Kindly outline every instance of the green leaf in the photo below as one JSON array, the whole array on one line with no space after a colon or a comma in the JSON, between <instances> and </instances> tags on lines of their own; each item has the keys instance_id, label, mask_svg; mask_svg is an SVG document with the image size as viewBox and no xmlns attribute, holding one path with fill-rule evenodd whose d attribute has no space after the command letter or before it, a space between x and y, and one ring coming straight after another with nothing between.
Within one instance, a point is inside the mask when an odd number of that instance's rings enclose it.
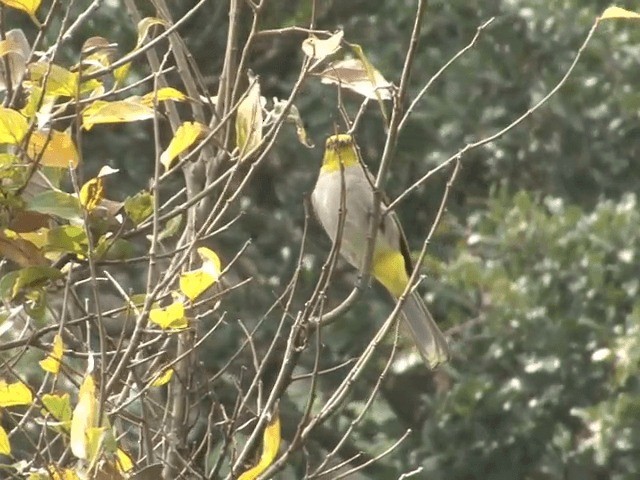
<instances>
[{"instance_id":1,"label":"green leaf","mask_svg":"<svg viewBox=\"0 0 640 480\"><path fill-rule=\"evenodd\" d=\"M49 190L36 195L27 201L26 209L45 214L56 216L66 220L77 222L81 222L83 220L81 206L78 198L70 194L57 190Z\"/></svg>"},{"instance_id":2,"label":"green leaf","mask_svg":"<svg viewBox=\"0 0 640 480\"><path fill-rule=\"evenodd\" d=\"M69 253L73 253L86 256L88 247L88 240L84 228L76 225L66 225L53 228L47 232L47 243L45 247L46 251L55 251Z\"/></svg>"},{"instance_id":3,"label":"green leaf","mask_svg":"<svg viewBox=\"0 0 640 480\"><path fill-rule=\"evenodd\" d=\"M127 198L124 203L124 208L127 215L136 225L138 225L153 213L154 203L153 195L146 191L142 191L131 197Z\"/></svg>"},{"instance_id":4,"label":"green leaf","mask_svg":"<svg viewBox=\"0 0 640 480\"><path fill-rule=\"evenodd\" d=\"M35 286L49 280L55 280L60 278L64 275L58 269L47 266L32 266L11 272L0 278L0 297L13 299L22 289Z\"/></svg>"}]
</instances>

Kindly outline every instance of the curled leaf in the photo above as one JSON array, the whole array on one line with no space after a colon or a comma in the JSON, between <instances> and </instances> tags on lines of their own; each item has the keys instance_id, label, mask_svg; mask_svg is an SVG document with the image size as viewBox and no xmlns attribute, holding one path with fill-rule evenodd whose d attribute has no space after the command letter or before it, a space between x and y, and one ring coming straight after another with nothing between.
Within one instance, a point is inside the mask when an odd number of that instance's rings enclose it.
<instances>
[{"instance_id":1,"label":"curled leaf","mask_svg":"<svg viewBox=\"0 0 640 480\"><path fill-rule=\"evenodd\" d=\"M367 65L360 59L352 58L333 62L323 71L319 74L321 78L321 82L327 84L335 84L339 86L353 91L369 99L376 99L379 97L384 100L390 100L392 97L390 91L393 85L386 80L377 69L368 70Z\"/></svg>"},{"instance_id":2,"label":"curled leaf","mask_svg":"<svg viewBox=\"0 0 640 480\"><path fill-rule=\"evenodd\" d=\"M7 56L9 67L11 83L14 88L20 81L23 77L26 70L26 61L29 55L31 48L22 29L12 29L7 32L4 40L0 41L0 57ZM0 77L0 89L7 89L7 73L5 69L4 61L0 63L0 71L2 74Z\"/></svg>"},{"instance_id":3,"label":"curled leaf","mask_svg":"<svg viewBox=\"0 0 640 480\"><path fill-rule=\"evenodd\" d=\"M260 460L257 465L240 475L239 480L254 480L260 476L273 462L278 454L281 438L279 414L276 410L266 427L263 436L263 448Z\"/></svg>"},{"instance_id":4,"label":"curled leaf","mask_svg":"<svg viewBox=\"0 0 640 480\"><path fill-rule=\"evenodd\" d=\"M240 160L245 159L262 141L263 116L262 107L262 102L260 94L260 86L257 77L253 78L250 74L249 79L251 83L245 97L240 103L237 109L235 126L236 134L236 145L240 152Z\"/></svg>"},{"instance_id":5,"label":"curled leaf","mask_svg":"<svg viewBox=\"0 0 640 480\"><path fill-rule=\"evenodd\" d=\"M166 27L168 26L167 22L157 17L146 17L139 21L137 27L138 37L136 45L136 49L140 47L148 35L151 28L155 25L160 25Z\"/></svg>"},{"instance_id":6,"label":"curled leaf","mask_svg":"<svg viewBox=\"0 0 640 480\"><path fill-rule=\"evenodd\" d=\"M319 39L314 35L310 35L307 39L304 40L301 46L303 52L312 59L321 60L335 53L339 50L344 34L343 30L339 30L328 38L323 40Z\"/></svg>"},{"instance_id":7,"label":"curled leaf","mask_svg":"<svg viewBox=\"0 0 640 480\"><path fill-rule=\"evenodd\" d=\"M180 277L180 289L184 295L192 301L198 298L199 296L216 283L221 273L221 263L219 258L215 252L205 247L200 247L197 251L203 261L202 266L198 269L184 273Z\"/></svg>"},{"instance_id":8,"label":"curled leaf","mask_svg":"<svg viewBox=\"0 0 640 480\"><path fill-rule=\"evenodd\" d=\"M82 459L89 460L91 451L91 430L94 429L97 423L98 408L96 394L96 386L91 374L87 374L84 379L79 391L78 402L75 407L71 421L70 438L71 451L77 458Z\"/></svg>"},{"instance_id":9,"label":"curled leaf","mask_svg":"<svg viewBox=\"0 0 640 480\"><path fill-rule=\"evenodd\" d=\"M160 161L164 166L166 170L170 169L173 163L174 159L187 150L201 137L206 130L206 126L198 122L184 122L177 130L169 145L165 151L161 154Z\"/></svg>"}]
</instances>

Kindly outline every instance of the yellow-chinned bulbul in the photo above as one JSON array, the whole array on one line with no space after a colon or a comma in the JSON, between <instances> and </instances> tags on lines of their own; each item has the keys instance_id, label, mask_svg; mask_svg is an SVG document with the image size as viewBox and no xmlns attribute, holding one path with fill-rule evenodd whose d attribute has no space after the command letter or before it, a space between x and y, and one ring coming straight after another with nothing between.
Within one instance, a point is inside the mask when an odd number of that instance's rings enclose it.
<instances>
[{"instance_id":1,"label":"yellow-chinned bulbul","mask_svg":"<svg viewBox=\"0 0 640 480\"><path fill-rule=\"evenodd\" d=\"M332 240L336 242L342 214L344 216L339 247L340 254L354 267L362 269L366 251L370 219L375 201L371 178L360 163L353 139L349 134L332 135L327 139L322 166L312 197L313 207L320 222ZM407 243L396 214L391 213L384 216L377 232L371 267L371 273L389 292L396 300L404 293L413 269ZM449 349L446 339L434 321L421 296L415 290L409 292L401 310L401 314L408 326L416 346L427 365L432 368L449 359ZM340 208L344 199L344 213Z\"/></svg>"}]
</instances>

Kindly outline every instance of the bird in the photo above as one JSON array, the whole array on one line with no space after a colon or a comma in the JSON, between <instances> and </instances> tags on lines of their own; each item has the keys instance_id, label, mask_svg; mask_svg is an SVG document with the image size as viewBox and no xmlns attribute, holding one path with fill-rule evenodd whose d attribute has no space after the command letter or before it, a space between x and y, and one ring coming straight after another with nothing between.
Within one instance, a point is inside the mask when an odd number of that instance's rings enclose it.
<instances>
[{"instance_id":1,"label":"bird","mask_svg":"<svg viewBox=\"0 0 640 480\"><path fill-rule=\"evenodd\" d=\"M323 159L317 181L311 195L311 202L316 216L333 243L339 240L339 251L342 257L355 268L362 269L367 248L369 224L376 199L373 187L373 178L360 161L353 137L348 134L335 134L327 138ZM396 301L406 291L413 268L408 245L397 215L392 212L383 216L378 227L371 263L371 275L380 282ZM450 358L448 342L434 320L420 294L414 289L409 291L400 312L409 329L414 342L426 365L432 369ZM341 239L336 239L342 221Z\"/></svg>"}]
</instances>

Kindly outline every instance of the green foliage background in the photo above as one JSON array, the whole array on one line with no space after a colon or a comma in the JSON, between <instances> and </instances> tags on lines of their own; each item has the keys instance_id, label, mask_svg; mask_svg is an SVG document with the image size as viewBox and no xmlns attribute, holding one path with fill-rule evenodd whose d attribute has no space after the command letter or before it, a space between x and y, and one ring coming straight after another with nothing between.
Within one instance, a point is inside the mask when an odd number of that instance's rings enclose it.
<instances>
[{"instance_id":1,"label":"green foliage background","mask_svg":"<svg viewBox=\"0 0 640 480\"><path fill-rule=\"evenodd\" d=\"M419 367L391 371L370 413L354 432L350 448L376 455L411 427L413 432L396 451L365 470L360 478L387 479L420 466L425 469L414 478L445 479L634 479L640 469L640 386L637 379L640 356L640 305L638 301L640 222L636 195L640 172L636 160L640 149L638 67L640 25L615 22L601 26L569 81L551 101L503 139L465 156L446 217L433 242L425 270L425 292L444 328L454 328L452 363L433 375ZM609 2L572 0L431 1L411 82L413 95L454 54L470 41L478 25L494 15L496 19L474 48L448 70L419 105L402 137L389 188L391 196L466 144L495 132L535 104L563 76L596 16ZM298 145L292 131L285 131L244 200L245 214L236 226L217 239L219 251L231 257L249 237L253 241L236 274L255 278L250 287L235 293L227 308L243 319L262 314L294 270L304 222L303 197L312 189L326 136L340 124L335 90L311 80L296 103L317 146L309 151ZM362 45L374 65L388 78L397 81L414 13L414 3L401 0L373 1L318 1L318 27L332 30L342 25L348 40ZM123 197L144 188L151 166L150 125L106 132L95 150L84 152L88 170L108 162L128 173L117 194ZM391 306L381 291L373 287L342 320L323 331L322 363L327 367L358 354ZM258 43L249 65L262 79L266 97L287 95L301 64L300 37L286 36ZM224 2L213 2L206 12L189 22L183 31L196 60L214 86L226 39ZM414 248L430 226L447 177L441 176L428 182L398 208ZM334 439L326 432L347 425L358 413L384 362L382 354L346 408L309 451L320 458ZM309 15L309 1L268 3L264 29L304 23ZM357 136L364 155L374 169L381 152L383 133L377 109L372 105ZM317 225L311 225L302 289L312 287L330 245ZM86 36L110 33L109 39L128 47L136 38L118 8L111 8ZM241 329L230 327L208 347L204 365L212 370L243 337ZM355 278L351 269L343 267L331 302L337 303ZM305 396L293 389L284 412L295 420L304 406ZM354 112L359 100L346 96L347 107ZM179 2L175 10L186 9L194 2ZM275 325L262 330L266 338L275 330ZM327 386L339 380L327 375ZM297 473L305 467L301 456Z\"/></svg>"}]
</instances>

